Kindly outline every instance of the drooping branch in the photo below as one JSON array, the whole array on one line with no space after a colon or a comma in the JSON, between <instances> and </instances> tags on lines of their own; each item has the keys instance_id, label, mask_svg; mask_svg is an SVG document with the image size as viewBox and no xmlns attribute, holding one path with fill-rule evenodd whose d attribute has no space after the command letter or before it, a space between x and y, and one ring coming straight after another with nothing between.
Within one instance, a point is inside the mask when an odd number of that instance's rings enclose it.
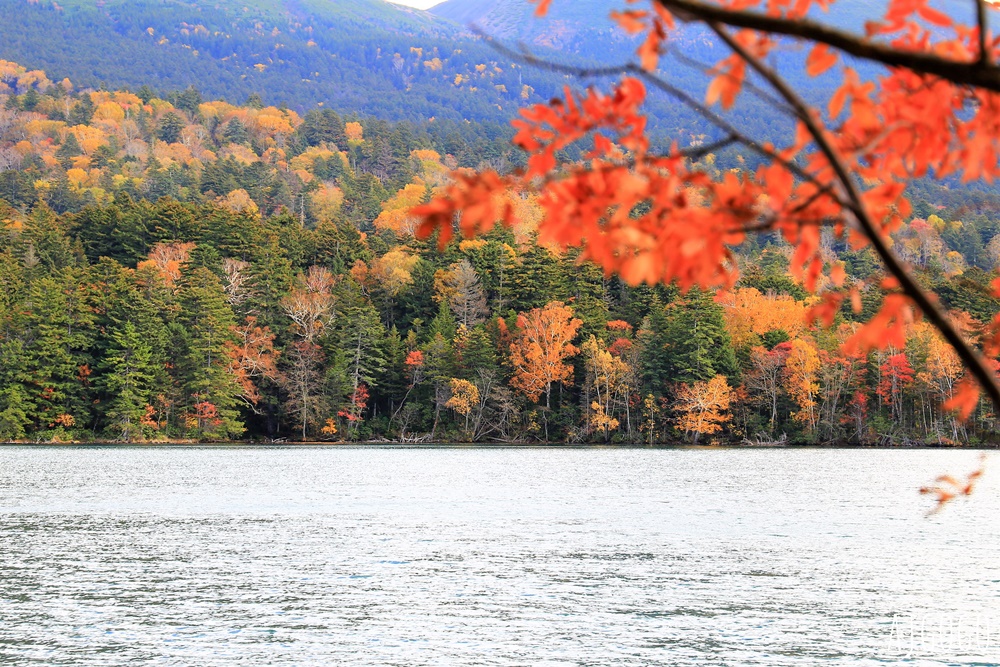
<instances>
[{"instance_id":1,"label":"drooping branch","mask_svg":"<svg viewBox=\"0 0 1000 667\"><path fill-rule=\"evenodd\" d=\"M890 275L897 280L903 293L908 296L955 350L979 385L988 396L996 409L1000 412L1000 385L980 354L967 343L946 315L916 281L889 247L866 207L856 182L852 177L841 154L831 141L828 133L818 116L778 74L736 41L721 23L709 21L708 26L775 89L797 113L808 130L814 142L826 158L851 205L849 209L854 216L859 228L869 241Z\"/></svg>"},{"instance_id":2,"label":"drooping branch","mask_svg":"<svg viewBox=\"0 0 1000 667\"><path fill-rule=\"evenodd\" d=\"M1000 93L1000 68L990 62L983 62L979 59L969 62L956 61L925 52L900 50L806 18L792 19L750 11L733 9L696 0L655 0L682 20L709 22L800 38L828 45L862 59L878 62L891 67L904 67L917 73L934 75L958 85L968 85ZM984 0L977 0L981 7Z\"/></svg>"},{"instance_id":3,"label":"drooping branch","mask_svg":"<svg viewBox=\"0 0 1000 667\"><path fill-rule=\"evenodd\" d=\"M782 166L798 177L817 186L820 195L828 196L853 218L857 228L868 240L891 276L897 281L901 290L954 349L996 408L1000 412L1000 386L981 354L966 342L933 297L920 286L890 248L866 206L862 194L845 161L816 112L773 70L737 42L728 32L728 26L732 25L816 39L808 34L810 25L861 42L852 36L806 21L787 22L796 30L776 30L774 25L755 24L756 17L766 22L786 20L706 5L696 0L655 0L670 9L704 9L706 18L691 10L683 18L703 21L773 88L795 116L803 123L813 141L830 165L834 178L831 183L824 183L768 146L758 143L686 92L634 63L609 67L590 68L554 63L536 57L525 50L516 53L479 32L498 51L519 62L584 78L628 73L640 78L656 88L680 101L729 135L722 143L737 142ZM996 80L985 85L944 76L954 82L1000 89L1000 71L988 64ZM864 48L871 47L905 57L922 55L895 51L864 41ZM904 62L891 63L934 74L939 72ZM845 50L861 57L886 62L883 58L860 51ZM962 69L966 64L929 57L933 61ZM733 19L733 15L750 18L743 21Z\"/></svg>"}]
</instances>

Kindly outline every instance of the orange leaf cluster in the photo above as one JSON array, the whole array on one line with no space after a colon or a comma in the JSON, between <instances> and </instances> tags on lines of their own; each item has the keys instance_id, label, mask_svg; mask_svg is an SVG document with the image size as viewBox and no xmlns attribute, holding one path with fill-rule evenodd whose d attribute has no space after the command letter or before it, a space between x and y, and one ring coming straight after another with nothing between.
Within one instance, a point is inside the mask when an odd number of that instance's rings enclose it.
<instances>
[{"instance_id":1,"label":"orange leaf cluster","mask_svg":"<svg viewBox=\"0 0 1000 667\"><path fill-rule=\"evenodd\" d=\"M508 198L504 196L514 185L514 181L510 178L500 176L491 170L476 174L458 171L452 174L453 182L445 187L443 194L426 204L413 208L410 213L421 221L416 231L418 238L426 238L435 232L439 232L439 244L443 248L454 235L455 219L460 213L459 227L466 237L489 231L498 221L511 222L512 207Z\"/></svg>"},{"instance_id":2,"label":"orange leaf cluster","mask_svg":"<svg viewBox=\"0 0 1000 667\"><path fill-rule=\"evenodd\" d=\"M921 494L934 496L937 505L927 514L932 515L942 510L947 503L961 496L968 496L972 494L975 486L985 471L986 457L984 453L980 458L980 464L978 468L970 473L963 479L958 479L950 475L943 475L937 478L934 484L920 489Z\"/></svg>"}]
</instances>

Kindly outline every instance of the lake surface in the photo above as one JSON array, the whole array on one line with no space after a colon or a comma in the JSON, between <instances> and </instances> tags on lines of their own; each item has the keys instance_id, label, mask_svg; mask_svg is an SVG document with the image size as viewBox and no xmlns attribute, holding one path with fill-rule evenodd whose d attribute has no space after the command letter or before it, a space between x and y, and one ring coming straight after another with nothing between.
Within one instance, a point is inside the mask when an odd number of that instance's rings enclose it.
<instances>
[{"instance_id":1,"label":"lake surface","mask_svg":"<svg viewBox=\"0 0 1000 667\"><path fill-rule=\"evenodd\" d=\"M1000 664L1000 454L993 459L978 493L930 518L916 489L942 473L966 473L977 466L976 452L856 450L685 450L669 449L289 447L143 448L0 447L0 665L644 665Z\"/></svg>"}]
</instances>

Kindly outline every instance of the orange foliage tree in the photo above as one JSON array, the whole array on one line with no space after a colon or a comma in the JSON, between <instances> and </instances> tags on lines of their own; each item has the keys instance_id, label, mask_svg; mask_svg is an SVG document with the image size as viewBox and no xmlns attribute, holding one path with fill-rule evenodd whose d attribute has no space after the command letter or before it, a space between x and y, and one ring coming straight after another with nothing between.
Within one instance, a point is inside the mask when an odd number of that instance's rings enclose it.
<instances>
[{"instance_id":1,"label":"orange foliage tree","mask_svg":"<svg viewBox=\"0 0 1000 667\"><path fill-rule=\"evenodd\" d=\"M731 416L728 412L732 398L732 391L725 376L717 375L707 381L694 382L690 385L680 385L675 408L678 413L677 426L687 437L692 435L696 444L700 436L720 432L724 424L731 420Z\"/></svg>"},{"instance_id":2,"label":"orange foliage tree","mask_svg":"<svg viewBox=\"0 0 1000 667\"><path fill-rule=\"evenodd\" d=\"M541 308L537 308L518 316L516 336L510 345L510 361L514 369L511 385L520 391L532 401L538 401L544 391L546 398L546 409L551 407L551 386L557 382L568 383L573 376L573 367L565 361L580 351L572 342L582 324L582 320L573 317L573 309L559 302L552 302Z\"/></svg>"},{"instance_id":3,"label":"orange foliage tree","mask_svg":"<svg viewBox=\"0 0 1000 667\"><path fill-rule=\"evenodd\" d=\"M256 383L263 379L275 381L280 377L276 363L280 353L274 349L275 334L271 332L269 327L258 325L256 316L247 316L245 324L235 328L236 341L226 341L226 352L229 359L229 372L234 375L241 389L240 399L255 413L261 414L257 407L260 400L260 394Z\"/></svg>"},{"instance_id":4,"label":"orange foliage tree","mask_svg":"<svg viewBox=\"0 0 1000 667\"><path fill-rule=\"evenodd\" d=\"M827 267L820 246L824 228L856 249L871 247L886 269L882 309L844 342L847 354L904 347L906 327L924 317L955 350L968 375L946 406L967 416L978 403L981 389L1000 411L1000 387L991 362L1000 352L1000 316L987 327L976 346L970 344L893 249L890 237L910 215L905 181L928 176L991 180L1000 174L1000 40L989 32L988 0L974 0L976 22L967 27L922 0L890 0L884 15L866 23L865 34L848 32L815 20L813 10L834 4L835 0L638 0L612 15L626 31L645 35L636 62L597 70L559 65L496 46L508 56L570 74L624 76L608 94L593 89L522 110L514 141L529 155L526 168L509 174L457 172L434 200L414 210L424 237L438 230L443 244L458 228L465 236L483 232L499 221L514 224L510 192L535 194L545 214L537 226L541 243L582 248L582 256L631 283L677 282L682 288L728 288L736 284L738 270L730 249L755 232L779 233L793 248L790 272L821 299L809 311L808 319L830 325L845 301L861 308L856 288L845 286L843 266ZM657 63L677 22L704 24L731 52L710 70L706 99L697 100L657 71ZM674 97L717 128L718 142L652 151L641 110L648 85ZM788 36L806 44L808 75L836 72L840 82L822 112L806 103L769 59ZM782 145L765 144L742 130L724 114L749 89L795 121L796 130ZM694 160L730 145L741 145L762 160L754 171L714 173L692 164ZM889 66L875 81L863 81L845 56ZM570 147L580 148L583 160L567 163L562 157ZM551 0L537 0L539 16L546 12ZM751 74L766 87L746 85Z\"/></svg>"}]
</instances>

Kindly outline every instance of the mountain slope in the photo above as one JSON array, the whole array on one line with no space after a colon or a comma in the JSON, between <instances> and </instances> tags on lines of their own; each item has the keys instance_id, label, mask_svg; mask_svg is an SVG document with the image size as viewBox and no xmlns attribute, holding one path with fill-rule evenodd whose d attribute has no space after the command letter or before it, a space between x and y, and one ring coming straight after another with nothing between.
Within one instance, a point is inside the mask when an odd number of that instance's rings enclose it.
<instances>
[{"instance_id":1,"label":"mountain slope","mask_svg":"<svg viewBox=\"0 0 1000 667\"><path fill-rule=\"evenodd\" d=\"M494 51L472 39L457 25L423 12L397 7L381 0L340 0L334 3L311 0L258 0L246 4L227 1L212 5L171 0L97 3L78 1L62 5L0 0L0 20L5 27L0 44L0 58L47 71L52 77L68 77L78 86L140 87L145 84L161 90L182 89L195 84L205 96L241 101L254 92L270 103L285 103L300 110L321 106L394 120L425 120L432 117L462 120L505 122L521 104L541 101L558 88L558 77L536 72L526 77L498 59Z\"/></svg>"},{"instance_id":2,"label":"mountain slope","mask_svg":"<svg viewBox=\"0 0 1000 667\"><path fill-rule=\"evenodd\" d=\"M624 0L553 0L546 17L534 18L535 5L525 0L446 0L431 8L428 12L463 25L477 25L489 34L500 39L514 39L535 45L561 43L564 47L600 56L601 50L584 49L586 39L622 32L608 16L612 10L623 10L631 6ZM815 15L818 20L843 28L862 31L865 21L883 15L888 0L873 2L866 0L836 0L826 12L816 10ZM971 24L975 19L972 9L973 3L963 3L962 7L946 0L931 0L930 5L942 10L959 20ZM692 32L690 28L682 28L681 35ZM619 35L612 38L616 41L622 39ZM641 8L641 3L632 7Z\"/></svg>"},{"instance_id":3,"label":"mountain slope","mask_svg":"<svg viewBox=\"0 0 1000 667\"><path fill-rule=\"evenodd\" d=\"M299 112L322 106L342 112L387 119L425 122L429 119L507 124L523 106L551 100L570 80L562 75L513 63L456 23L426 12L395 6L381 0L255 0L246 4L225 0L212 5L174 0L103 1L69 0L64 5L24 0L0 0L0 22L6 29L0 43L0 58L45 71L56 80L67 77L78 87L139 88L146 84L161 92L196 86L205 97L241 102L256 93L268 104L286 104ZM661 97L650 102L651 131L658 136L684 138L699 132L697 119L672 101ZM545 58L577 58L573 51L546 50L544 45L533 49ZM634 45L622 42L620 62L627 59ZM692 87L702 83L700 75L689 73ZM564 48L564 42L549 39L550 47Z\"/></svg>"},{"instance_id":4,"label":"mountain slope","mask_svg":"<svg viewBox=\"0 0 1000 667\"><path fill-rule=\"evenodd\" d=\"M386 119L425 122L429 119L506 124L523 106L543 102L561 93L564 84L607 86L607 80L578 80L512 62L462 27L473 22L511 46L522 41L543 58L580 63L624 63L633 59L637 41L614 26L607 14L616 5L597 0L555 0L551 15L537 20L527 0L448 0L430 13L393 5L383 0L220 0L210 3L181 0L31 0L0 0L0 58L46 71L54 79L68 78L78 87L139 88L146 84L161 92L196 86L205 97L241 102L256 93L268 104L285 104L300 112L321 106L343 112ZM690 110L664 95L653 94L647 107L652 135L685 143L712 130ZM744 95L732 116L762 139L774 140L787 133L788 127L765 102ZM705 63L714 63L726 50L696 26L671 37L676 50ZM662 63L672 82L701 98L707 78L697 69L668 56ZM801 71L802 52L793 50L781 60L791 64L792 81L812 99L822 99L833 79L809 80ZM831 12L834 21L851 22L871 13L861 0L840 0Z\"/></svg>"},{"instance_id":5,"label":"mountain slope","mask_svg":"<svg viewBox=\"0 0 1000 667\"><path fill-rule=\"evenodd\" d=\"M623 44L634 44L636 40L630 38L611 21L608 15L614 5L598 0L554 0L546 17L534 17L535 6L526 0L446 0L428 10L433 14L465 26L474 25L490 35L504 41L521 41L533 47L544 46L574 53L585 53L604 61Z\"/></svg>"}]
</instances>

